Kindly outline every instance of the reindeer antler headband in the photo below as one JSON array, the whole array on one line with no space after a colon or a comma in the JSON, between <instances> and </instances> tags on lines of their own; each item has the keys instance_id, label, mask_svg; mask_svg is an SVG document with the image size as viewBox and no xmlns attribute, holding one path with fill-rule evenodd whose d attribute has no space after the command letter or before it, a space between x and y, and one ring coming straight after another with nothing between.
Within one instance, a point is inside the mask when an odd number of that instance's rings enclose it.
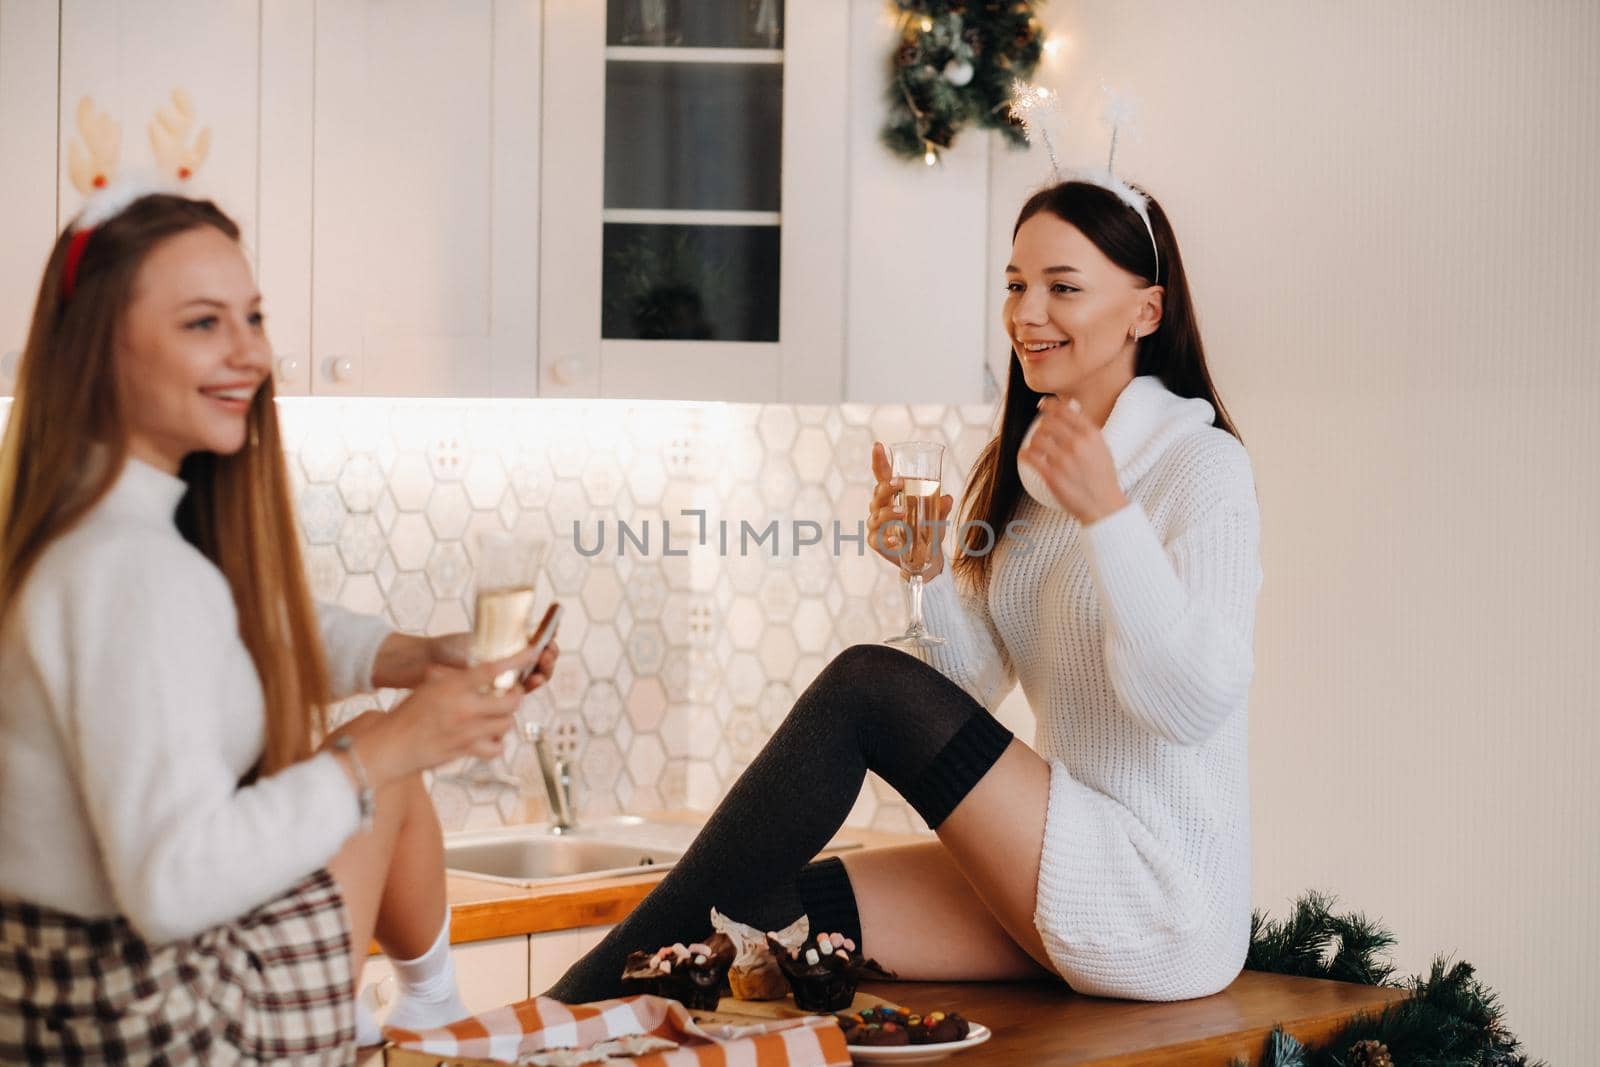
<instances>
[{"instance_id":1,"label":"reindeer antler headband","mask_svg":"<svg viewBox=\"0 0 1600 1067\"><path fill-rule=\"evenodd\" d=\"M97 111L90 96L81 98L76 111L78 138L69 144L68 172L74 186L84 198L84 206L70 227L73 233L63 275L62 300L71 298L82 256L95 230L141 197L155 193L176 192L195 175L209 154L210 128L201 129L191 142L189 133L194 123L193 105L183 89L173 89L170 106L162 108L147 129L158 171L118 175L121 136L120 125L106 113Z\"/></svg>"}]
</instances>

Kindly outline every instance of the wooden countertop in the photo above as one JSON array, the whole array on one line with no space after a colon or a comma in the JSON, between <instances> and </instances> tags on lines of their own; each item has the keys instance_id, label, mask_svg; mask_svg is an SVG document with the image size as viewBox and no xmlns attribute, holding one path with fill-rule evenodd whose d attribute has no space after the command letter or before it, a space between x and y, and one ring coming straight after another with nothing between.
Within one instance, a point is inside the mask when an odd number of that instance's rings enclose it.
<instances>
[{"instance_id":1,"label":"wooden countertop","mask_svg":"<svg viewBox=\"0 0 1600 1067\"><path fill-rule=\"evenodd\" d=\"M1356 1012L1377 1010L1405 996L1405 991L1245 971L1227 990L1208 998L1177 1003L1148 1003L1102 999L1074 994L1061 983L946 983L866 982L861 989L916 1010L954 1009L994 1031L987 1043L952 1062L1020 1067L1046 1063L1063 1067L1131 1067L1138 1065L1228 1065L1237 1056L1255 1062L1272 1027L1281 1024L1302 1041L1317 1042L1333 1034ZM615 923L628 913L667 872L656 872L525 888L451 874L446 891L452 908L451 941L457 943ZM885 833L847 828L839 836L870 848L929 839L926 835ZM651 817L693 823L704 821L705 812L652 812ZM362 1065L379 1062L371 1056Z\"/></svg>"},{"instance_id":2,"label":"wooden countertop","mask_svg":"<svg viewBox=\"0 0 1600 1067\"><path fill-rule=\"evenodd\" d=\"M1175 1003L1150 1003L1102 999L1075 994L1059 983L863 983L861 989L919 1011L951 1008L992 1029L994 1037L950 1062L1019 1067L1048 1063L1055 1067L1130 1067L1156 1065L1228 1065L1236 1056L1255 1063L1272 1028L1280 1023L1302 1041L1317 1042L1328 1037L1360 1010L1376 1011L1407 994L1402 990L1244 971L1228 989L1211 997Z\"/></svg>"},{"instance_id":3,"label":"wooden countertop","mask_svg":"<svg viewBox=\"0 0 1600 1067\"><path fill-rule=\"evenodd\" d=\"M1322 1043L1359 1012L1375 1012L1406 996L1406 991L1245 971L1228 989L1211 997L1175 1003L1150 1003L1093 998L1072 993L1059 983L940 983L864 982L861 989L915 1010L952 1009L990 1028L994 1035L986 1043L959 1055L952 1063L1005 1067L1201 1067L1226 1067L1237 1058L1256 1062L1273 1027L1280 1025L1304 1043ZM430 1056L391 1050L388 1064L424 1067L463 1065L494 1067L491 1061ZM370 1050L361 1067L378 1064L377 1053Z\"/></svg>"},{"instance_id":4,"label":"wooden countertop","mask_svg":"<svg viewBox=\"0 0 1600 1067\"><path fill-rule=\"evenodd\" d=\"M663 871L563 883L548 886L522 887L454 874L447 876L447 899L452 909L451 943L458 943L616 923L627 914L668 873ZM902 844L932 839L926 834L889 833L846 827L835 840L857 841L863 848ZM650 813L646 817L694 824L703 822L709 813L675 810ZM826 848L823 855L839 854Z\"/></svg>"}]
</instances>

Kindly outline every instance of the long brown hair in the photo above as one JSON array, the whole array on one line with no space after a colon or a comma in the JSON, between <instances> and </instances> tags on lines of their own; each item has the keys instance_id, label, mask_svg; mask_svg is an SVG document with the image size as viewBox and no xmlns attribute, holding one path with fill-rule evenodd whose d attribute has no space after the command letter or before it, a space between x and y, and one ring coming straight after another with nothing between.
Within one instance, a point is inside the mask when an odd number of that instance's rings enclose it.
<instances>
[{"instance_id":1,"label":"long brown hair","mask_svg":"<svg viewBox=\"0 0 1600 1067\"><path fill-rule=\"evenodd\" d=\"M211 202L161 194L145 196L92 231L83 250L70 300L62 288L72 229L60 235L47 262L19 369L15 397L0 452L0 612L9 612L33 567L51 543L75 525L113 487L127 459L126 424L116 384L115 348L139 268L157 244L185 232L209 225L237 242L239 227ZM260 678L266 707L266 745L258 770L267 774L308 756L325 726L330 683L300 553L270 378L259 390L248 414L248 443L236 454L193 453L179 471L189 488L179 508L178 525L184 536L219 567L232 591L241 636Z\"/></svg>"},{"instance_id":2,"label":"long brown hair","mask_svg":"<svg viewBox=\"0 0 1600 1067\"><path fill-rule=\"evenodd\" d=\"M1024 204L1014 225L1013 238L1027 220L1040 213L1049 213L1077 228L1116 265L1140 278L1146 286L1163 285L1162 319L1157 329L1137 342L1134 374L1157 376L1174 395L1207 399L1216 413L1212 424L1242 440L1217 394L1207 368L1197 320L1177 241L1163 209L1152 196L1148 202L1149 218L1159 252L1159 278L1155 252L1142 220L1113 193L1096 184L1068 181L1040 190ZM962 523L981 521L995 532L1005 530L1023 493L1016 458L1043 394L1033 391L1024 381L1020 361L1012 354L999 431L985 447L975 463L962 504ZM982 526L968 527L952 566L955 574L980 589L988 581L993 538Z\"/></svg>"}]
</instances>

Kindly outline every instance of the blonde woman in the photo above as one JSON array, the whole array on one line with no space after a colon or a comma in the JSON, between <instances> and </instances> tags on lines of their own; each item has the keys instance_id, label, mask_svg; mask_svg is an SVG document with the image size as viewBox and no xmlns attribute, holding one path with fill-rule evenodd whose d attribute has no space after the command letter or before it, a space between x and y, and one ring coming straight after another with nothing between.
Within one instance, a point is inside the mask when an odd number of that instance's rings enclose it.
<instances>
[{"instance_id":1,"label":"blonde woman","mask_svg":"<svg viewBox=\"0 0 1600 1067\"><path fill-rule=\"evenodd\" d=\"M0 458L0 980L0 1061L348 1062L353 1054L355 975L373 937L400 963L409 1023L442 1021L462 1013L449 966L439 827L418 772L456 757L495 754L522 693L496 695L488 683L501 670L531 666L528 654L479 668L446 670L458 644L397 636L375 621L311 605L302 569L269 377L270 355L258 295L233 222L209 202L147 194L96 224L84 221L60 235L45 270ZM415 688L390 714L365 716L331 737L322 737L329 700L376 684ZM553 650L540 660L537 685L554 665Z\"/></svg>"}]
</instances>

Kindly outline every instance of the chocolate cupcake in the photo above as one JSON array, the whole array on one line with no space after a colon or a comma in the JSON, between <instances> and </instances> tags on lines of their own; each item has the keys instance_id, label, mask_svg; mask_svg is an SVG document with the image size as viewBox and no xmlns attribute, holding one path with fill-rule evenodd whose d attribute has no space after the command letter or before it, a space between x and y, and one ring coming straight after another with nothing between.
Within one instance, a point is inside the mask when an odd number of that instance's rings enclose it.
<instances>
[{"instance_id":1,"label":"chocolate cupcake","mask_svg":"<svg viewBox=\"0 0 1600 1067\"><path fill-rule=\"evenodd\" d=\"M853 941L837 933L818 932L810 936L796 949L789 949L770 936L769 946L790 986L797 1006L804 1011L837 1012L847 1008L852 1003L858 982L863 978L890 978L894 977L874 961L861 958Z\"/></svg>"},{"instance_id":2,"label":"chocolate cupcake","mask_svg":"<svg viewBox=\"0 0 1600 1067\"><path fill-rule=\"evenodd\" d=\"M659 992L660 978L666 973L659 967L663 959L663 953L671 953L667 948L654 953L643 951L632 952L627 958L621 977L621 986L623 995L655 995Z\"/></svg>"},{"instance_id":3,"label":"chocolate cupcake","mask_svg":"<svg viewBox=\"0 0 1600 1067\"><path fill-rule=\"evenodd\" d=\"M728 969L734 958L734 949L731 940L719 933L700 943L685 946L681 943L659 949L653 953L635 952L628 956L622 977L624 990L651 993L676 1000L693 1010L715 1010L720 1000Z\"/></svg>"},{"instance_id":4,"label":"chocolate cupcake","mask_svg":"<svg viewBox=\"0 0 1600 1067\"><path fill-rule=\"evenodd\" d=\"M781 1000L789 994L789 984L768 944L769 934L726 917L713 908L711 914L712 928L731 939L735 948L735 958L728 972L728 980L732 996L737 999L751 1001ZM782 931L770 932L770 936L789 946L800 945L807 935L808 920L804 916Z\"/></svg>"},{"instance_id":5,"label":"chocolate cupcake","mask_svg":"<svg viewBox=\"0 0 1600 1067\"><path fill-rule=\"evenodd\" d=\"M660 982L660 994L676 1000L691 1009L711 1011L717 1008L724 986L728 969L734 959L735 951L730 939L721 934L715 934L704 942L687 946L687 953Z\"/></svg>"}]
</instances>

